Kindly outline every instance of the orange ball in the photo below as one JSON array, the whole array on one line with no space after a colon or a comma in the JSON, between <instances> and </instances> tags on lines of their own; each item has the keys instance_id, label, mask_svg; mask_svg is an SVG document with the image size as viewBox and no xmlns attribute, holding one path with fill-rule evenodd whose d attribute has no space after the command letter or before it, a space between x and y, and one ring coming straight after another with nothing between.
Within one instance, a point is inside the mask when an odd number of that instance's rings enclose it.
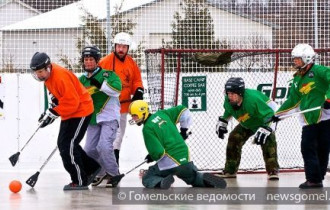
<instances>
[{"instance_id":1,"label":"orange ball","mask_svg":"<svg viewBox=\"0 0 330 210\"><path fill-rule=\"evenodd\" d=\"M22 185L20 181L16 180L14 180L10 182L9 187L10 191L14 192L12 193L16 193L18 192L22 189Z\"/></svg>"}]
</instances>

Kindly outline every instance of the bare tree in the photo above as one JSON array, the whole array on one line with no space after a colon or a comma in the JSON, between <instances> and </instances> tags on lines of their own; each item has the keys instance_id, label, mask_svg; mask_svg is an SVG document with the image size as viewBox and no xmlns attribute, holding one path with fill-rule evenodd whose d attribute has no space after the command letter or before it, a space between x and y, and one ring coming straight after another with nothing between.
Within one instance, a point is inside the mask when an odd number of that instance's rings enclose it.
<instances>
[{"instance_id":1,"label":"bare tree","mask_svg":"<svg viewBox=\"0 0 330 210\"><path fill-rule=\"evenodd\" d=\"M6 58L2 58L2 69L0 69L0 72L5 73L14 73L18 72L18 68L16 66L15 68L14 59L14 55L10 54L8 54Z\"/></svg>"}]
</instances>

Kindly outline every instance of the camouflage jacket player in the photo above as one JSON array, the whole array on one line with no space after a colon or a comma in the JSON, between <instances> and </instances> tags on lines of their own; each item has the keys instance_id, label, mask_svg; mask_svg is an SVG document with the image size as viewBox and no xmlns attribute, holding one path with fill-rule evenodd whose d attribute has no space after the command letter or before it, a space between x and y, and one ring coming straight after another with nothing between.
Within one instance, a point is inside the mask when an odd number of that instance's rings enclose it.
<instances>
[{"instance_id":1,"label":"camouflage jacket player","mask_svg":"<svg viewBox=\"0 0 330 210\"><path fill-rule=\"evenodd\" d=\"M280 115L286 112L297 110L303 110L320 106L324 103L325 100L330 100L330 68L323 66L314 64L310 70L303 75L295 74L293 80L290 90L288 98L280 107L277 111L275 115ZM304 113L300 115L300 119L302 126L306 125L315 124L321 121L325 120L330 119L330 110L320 109L313 111Z\"/></svg>"},{"instance_id":2,"label":"camouflage jacket player","mask_svg":"<svg viewBox=\"0 0 330 210\"><path fill-rule=\"evenodd\" d=\"M224 114L222 118L227 120L231 117L234 117L242 126L255 132L257 131L260 126L266 126L266 122L274 115L274 111L276 104L265 95L257 90L250 89L246 89L243 96L243 100L240 109L236 110L230 105L228 97L226 95L225 101L223 106L225 110Z\"/></svg>"},{"instance_id":3,"label":"camouflage jacket player","mask_svg":"<svg viewBox=\"0 0 330 210\"><path fill-rule=\"evenodd\" d=\"M163 110L160 110L148 117L148 119L144 123L143 131L142 129L145 144L148 151L153 160L158 161L159 170L163 170L176 167L182 164L185 164L189 162L189 151L187 145L178 131L176 125L179 121L182 127L189 127L191 120L190 116L189 111L185 106L180 105L178 106Z\"/></svg>"},{"instance_id":4,"label":"camouflage jacket player","mask_svg":"<svg viewBox=\"0 0 330 210\"><path fill-rule=\"evenodd\" d=\"M101 89L91 85L90 82L90 78L87 77L87 73L83 74L79 79L82 84L86 87L93 100L94 107L94 111L90 123L91 125L95 125L100 122L105 121L117 120L119 123L120 115L120 109L119 96L122 89L120 78L113 72L104 70L98 67L93 73L92 77L94 78L102 84Z\"/></svg>"}]
</instances>

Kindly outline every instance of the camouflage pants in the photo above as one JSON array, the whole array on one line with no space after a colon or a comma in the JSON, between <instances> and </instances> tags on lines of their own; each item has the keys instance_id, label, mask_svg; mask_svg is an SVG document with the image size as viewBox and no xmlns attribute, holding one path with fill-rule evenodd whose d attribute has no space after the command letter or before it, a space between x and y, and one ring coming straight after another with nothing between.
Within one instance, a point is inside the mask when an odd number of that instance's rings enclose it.
<instances>
[{"instance_id":1,"label":"camouflage pants","mask_svg":"<svg viewBox=\"0 0 330 210\"><path fill-rule=\"evenodd\" d=\"M240 164L242 148L245 143L254 133L252 130L247 129L243 127L239 124L235 128L230 134L229 137L226 152L226 156L225 171L232 174L237 172ZM277 147L276 138L273 132L268 138L265 144L261 146L261 147L266 168L266 171L269 172L279 169L279 165L277 159Z\"/></svg>"}]
</instances>

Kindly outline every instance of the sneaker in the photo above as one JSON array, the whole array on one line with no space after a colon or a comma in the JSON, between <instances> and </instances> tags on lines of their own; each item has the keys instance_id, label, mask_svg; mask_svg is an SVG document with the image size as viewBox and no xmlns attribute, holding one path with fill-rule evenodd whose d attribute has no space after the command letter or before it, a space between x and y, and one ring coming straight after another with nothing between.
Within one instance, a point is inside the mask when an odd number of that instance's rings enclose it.
<instances>
[{"instance_id":1,"label":"sneaker","mask_svg":"<svg viewBox=\"0 0 330 210\"><path fill-rule=\"evenodd\" d=\"M174 182L175 181L173 175L169 175L165 177L160 183L160 188L163 189L169 189Z\"/></svg>"},{"instance_id":2,"label":"sneaker","mask_svg":"<svg viewBox=\"0 0 330 210\"><path fill-rule=\"evenodd\" d=\"M99 167L99 168L95 170L92 174L88 175L87 180L87 186L89 186L92 182L93 184L93 182L95 178L101 170L101 167Z\"/></svg>"},{"instance_id":3,"label":"sneaker","mask_svg":"<svg viewBox=\"0 0 330 210\"><path fill-rule=\"evenodd\" d=\"M299 188L302 189L306 189L319 188L323 188L323 186L322 182L318 183L313 183L309 181L307 181L299 185Z\"/></svg>"},{"instance_id":4,"label":"sneaker","mask_svg":"<svg viewBox=\"0 0 330 210\"><path fill-rule=\"evenodd\" d=\"M104 175L102 176L96 176L92 182L91 185L94 186L98 186L100 183L101 185L101 183L107 176L108 175Z\"/></svg>"},{"instance_id":5,"label":"sneaker","mask_svg":"<svg viewBox=\"0 0 330 210\"><path fill-rule=\"evenodd\" d=\"M226 188L227 184L225 180L222 178L220 176L209 173L204 173L203 176L203 180L206 186L206 187L223 188L223 189Z\"/></svg>"},{"instance_id":6,"label":"sneaker","mask_svg":"<svg viewBox=\"0 0 330 210\"><path fill-rule=\"evenodd\" d=\"M115 181L111 178L114 177L108 174L106 176L107 180L108 179L106 184L106 188L113 188L117 187L117 186L119 182L117 181Z\"/></svg>"},{"instance_id":7,"label":"sneaker","mask_svg":"<svg viewBox=\"0 0 330 210\"><path fill-rule=\"evenodd\" d=\"M279 180L278 171L271 171L273 172L269 172L268 175L268 180Z\"/></svg>"},{"instance_id":8,"label":"sneaker","mask_svg":"<svg viewBox=\"0 0 330 210\"><path fill-rule=\"evenodd\" d=\"M236 178L237 176L237 174L235 173L229 173L225 171L215 174L219 177L224 178Z\"/></svg>"},{"instance_id":9,"label":"sneaker","mask_svg":"<svg viewBox=\"0 0 330 210\"><path fill-rule=\"evenodd\" d=\"M72 190L87 190L89 189L88 186L75 184L76 183L71 183L69 184L64 186L63 190L65 191Z\"/></svg>"}]
</instances>

